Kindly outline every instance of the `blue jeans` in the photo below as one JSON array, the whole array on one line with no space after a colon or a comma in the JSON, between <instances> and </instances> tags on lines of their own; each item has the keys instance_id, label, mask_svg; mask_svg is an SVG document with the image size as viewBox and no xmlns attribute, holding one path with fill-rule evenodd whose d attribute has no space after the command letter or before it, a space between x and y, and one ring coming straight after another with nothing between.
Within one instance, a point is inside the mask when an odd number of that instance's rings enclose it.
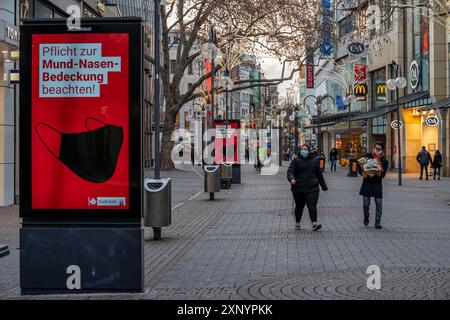
<instances>
[{"instance_id":1,"label":"blue jeans","mask_svg":"<svg viewBox=\"0 0 450 320\"><path fill-rule=\"evenodd\" d=\"M331 170L332 172L334 167L334 172L336 172L336 168L337 160L333 160L329 161L331 162Z\"/></svg>"}]
</instances>

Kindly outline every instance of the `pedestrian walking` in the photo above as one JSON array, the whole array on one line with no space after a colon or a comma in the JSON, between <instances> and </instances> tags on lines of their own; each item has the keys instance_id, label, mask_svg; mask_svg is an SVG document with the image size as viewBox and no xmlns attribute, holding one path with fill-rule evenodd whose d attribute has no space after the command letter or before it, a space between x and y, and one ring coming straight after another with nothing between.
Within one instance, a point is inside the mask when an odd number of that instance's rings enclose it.
<instances>
[{"instance_id":1,"label":"pedestrian walking","mask_svg":"<svg viewBox=\"0 0 450 320\"><path fill-rule=\"evenodd\" d=\"M433 180L437 179L436 178L437 175L438 179L439 180L440 180L442 164L442 155L439 150L436 150L434 158L432 163L433 171Z\"/></svg>"},{"instance_id":2,"label":"pedestrian walking","mask_svg":"<svg viewBox=\"0 0 450 320\"><path fill-rule=\"evenodd\" d=\"M336 172L336 167L338 159L338 152L336 148L333 148L330 152L330 158L329 156L330 161L331 169L330 167L331 172Z\"/></svg>"},{"instance_id":3,"label":"pedestrian walking","mask_svg":"<svg viewBox=\"0 0 450 320\"><path fill-rule=\"evenodd\" d=\"M426 176L426 180L428 180L428 165L432 163L432 159L430 153L426 150L425 146L422 146L422 149L418 154L416 158L417 161L420 165L420 176L419 180L422 180L423 176L423 172L425 169Z\"/></svg>"},{"instance_id":4,"label":"pedestrian walking","mask_svg":"<svg viewBox=\"0 0 450 320\"><path fill-rule=\"evenodd\" d=\"M310 218L313 226L312 230L315 231L321 229L321 225L317 223L317 205L319 197L319 184L323 191L327 191L328 189L322 173L319 167L318 159L312 154L309 146L305 144L301 146L298 156L293 159L287 171L287 178L291 185L291 190L296 206L295 211L296 229L300 229L300 223L305 205L307 206Z\"/></svg>"},{"instance_id":5,"label":"pedestrian walking","mask_svg":"<svg viewBox=\"0 0 450 320\"><path fill-rule=\"evenodd\" d=\"M373 196L376 207L376 211L375 226L377 229L381 229L382 205L382 180L386 175L388 167L388 160L386 160L384 152L384 144L380 142L377 142L372 152L365 155L366 159L375 159L378 165L376 171L364 171L361 165L358 170L360 174L364 178L361 187L359 195L363 196L363 199L364 226L369 224L369 212L371 199Z\"/></svg>"}]
</instances>

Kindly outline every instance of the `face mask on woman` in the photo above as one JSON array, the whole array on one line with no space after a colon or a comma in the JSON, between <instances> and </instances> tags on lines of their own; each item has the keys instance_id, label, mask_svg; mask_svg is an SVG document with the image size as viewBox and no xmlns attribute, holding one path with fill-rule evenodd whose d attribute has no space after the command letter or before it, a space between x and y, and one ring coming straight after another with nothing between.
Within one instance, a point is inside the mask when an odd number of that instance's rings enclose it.
<instances>
[{"instance_id":1,"label":"face mask on woman","mask_svg":"<svg viewBox=\"0 0 450 320\"><path fill-rule=\"evenodd\" d=\"M304 158L307 158L309 154L308 150L307 149L304 149L300 150L300 156Z\"/></svg>"}]
</instances>

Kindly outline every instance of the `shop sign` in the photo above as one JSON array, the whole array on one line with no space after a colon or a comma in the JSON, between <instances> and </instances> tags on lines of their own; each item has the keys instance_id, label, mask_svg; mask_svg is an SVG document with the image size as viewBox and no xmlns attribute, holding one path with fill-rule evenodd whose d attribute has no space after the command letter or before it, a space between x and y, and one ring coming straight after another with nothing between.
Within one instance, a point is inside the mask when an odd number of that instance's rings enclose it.
<instances>
[{"instance_id":1,"label":"shop sign","mask_svg":"<svg viewBox=\"0 0 450 320\"><path fill-rule=\"evenodd\" d=\"M429 126L434 127L434 126L438 126L439 125L439 121L438 117L434 116L428 116L426 119L425 123Z\"/></svg>"},{"instance_id":2,"label":"shop sign","mask_svg":"<svg viewBox=\"0 0 450 320\"><path fill-rule=\"evenodd\" d=\"M354 43L350 43L347 47L347 51L351 54L356 56L363 55L365 52L366 48L364 44L360 42L352 42Z\"/></svg>"},{"instance_id":3,"label":"shop sign","mask_svg":"<svg viewBox=\"0 0 450 320\"><path fill-rule=\"evenodd\" d=\"M307 48L306 53L307 54L306 61L306 88L309 89L313 89L314 87L314 61L314 54L312 50L313 49Z\"/></svg>"},{"instance_id":4,"label":"shop sign","mask_svg":"<svg viewBox=\"0 0 450 320\"><path fill-rule=\"evenodd\" d=\"M413 89L417 89L418 86L420 82L420 71L418 62L415 60L411 63L410 70L410 84L412 88Z\"/></svg>"},{"instance_id":5,"label":"shop sign","mask_svg":"<svg viewBox=\"0 0 450 320\"><path fill-rule=\"evenodd\" d=\"M399 121L395 120L391 122L391 128L396 129L398 129L398 122ZM401 120L400 122L400 128L404 127L403 126L403 124Z\"/></svg>"},{"instance_id":6,"label":"shop sign","mask_svg":"<svg viewBox=\"0 0 450 320\"><path fill-rule=\"evenodd\" d=\"M377 101L386 101L386 84L384 83L380 84L377 84L376 87L376 97Z\"/></svg>"},{"instance_id":7,"label":"shop sign","mask_svg":"<svg viewBox=\"0 0 450 320\"><path fill-rule=\"evenodd\" d=\"M361 84L356 84L354 88L354 93L357 98L355 99L358 101L364 101L366 100L367 92L367 85L365 84L359 83Z\"/></svg>"},{"instance_id":8,"label":"shop sign","mask_svg":"<svg viewBox=\"0 0 450 320\"><path fill-rule=\"evenodd\" d=\"M333 55L332 33L334 28L334 15L332 5L332 0L322 0L322 8L323 12L322 17L322 39L320 49L320 51L323 57L332 57Z\"/></svg>"}]
</instances>

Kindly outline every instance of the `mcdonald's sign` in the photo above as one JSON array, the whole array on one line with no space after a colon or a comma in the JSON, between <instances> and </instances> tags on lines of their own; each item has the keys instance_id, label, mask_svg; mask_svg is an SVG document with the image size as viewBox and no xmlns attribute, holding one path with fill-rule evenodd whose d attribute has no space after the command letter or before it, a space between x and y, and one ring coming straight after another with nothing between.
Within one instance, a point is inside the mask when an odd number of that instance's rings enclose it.
<instances>
[{"instance_id":1,"label":"mcdonald's sign","mask_svg":"<svg viewBox=\"0 0 450 320\"><path fill-rule=\"evenodd\" d=\"M364 101L366 100L367 90L367 85L362 83L358 84L357 83L354 87L354 93L357 98L358 101Z\"/></svg>"},{"instance_id":2,"label":"mcdonald's sign","mask_svg":"<svg viewBox=\"0 0 450 320\"><path fill-rule=\"evenodd\" d=\"M379 101L386 101L386 93L387 87L386 89L386 84L382 83L384 84L377 84L376 87L376 100Z\"/></svg>"}]
</instances>

